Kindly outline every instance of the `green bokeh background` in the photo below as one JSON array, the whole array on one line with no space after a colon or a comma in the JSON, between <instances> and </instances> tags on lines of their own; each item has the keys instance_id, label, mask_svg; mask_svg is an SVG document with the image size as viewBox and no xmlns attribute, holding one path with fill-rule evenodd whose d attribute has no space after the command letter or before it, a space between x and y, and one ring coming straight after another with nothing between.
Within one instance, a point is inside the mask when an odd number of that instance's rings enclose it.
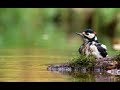
<instances>
[{"instance_id":1,"label":"green bokeh background","mask_svg":"<svg viewBox=\"0 0 120 90\"><path fill-rule=\"evenodd\" d=\"M81 32L86 28L91 28L95 30L97 32L98 38L102 43L106 44L110 51L114 49L112 49L113 42L112 41L116 38L120 39L119 38L120 34L120 24L119 26L120 17L119 19L120 9L118 8L93 8L95 9L89 8L77 8L79 9L73 8L1 8L0 11L0 48L45 48L62 49L66 49L73 50L77 48L82 44L82 40L76 35L75 36L75 32ZM114 28L109 29L107 26L108 26L114 21L116 22L115 26L113 23ZM91 24L86 19L92 15L92 24ZM114 30L114 37L110 37L109 32L113 32ZM92 25L90 27L89 24Z\"/></svg>"}]
</instances>

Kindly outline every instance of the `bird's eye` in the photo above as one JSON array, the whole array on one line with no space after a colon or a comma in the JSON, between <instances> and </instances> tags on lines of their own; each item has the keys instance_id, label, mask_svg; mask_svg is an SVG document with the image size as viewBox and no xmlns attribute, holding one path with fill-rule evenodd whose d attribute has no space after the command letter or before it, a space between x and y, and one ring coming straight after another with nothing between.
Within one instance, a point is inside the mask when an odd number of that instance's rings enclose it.
<instances>
[{"instance_id":1,"label":"bird's eye","mask_svg":"<svg viewBox=\"0 0 120 90\"><path fill-rule=\"evenodd\" d=\"M86 33L86 35L89 35L89 33Z\"/></svg>"}]
</instances>

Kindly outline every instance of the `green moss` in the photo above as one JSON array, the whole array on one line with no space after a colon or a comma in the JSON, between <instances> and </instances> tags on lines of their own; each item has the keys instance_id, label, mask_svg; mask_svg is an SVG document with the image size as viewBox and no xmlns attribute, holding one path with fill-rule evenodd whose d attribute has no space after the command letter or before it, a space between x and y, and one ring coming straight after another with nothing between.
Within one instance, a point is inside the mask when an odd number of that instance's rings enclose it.
<instances>
[{"instance_id":1,"label":"green moss","mask_svg":"<svg viewBox=\"0 0 120 90\"><path fill-rule=\"evenodd\" d=\"M90 56L80 55L81 56L74 57L72 60L72 61L71 65L75 67L85 67L89 68L94 66L95 65L95 61L96 61L94 56Z\"/></svg>"},{"instance_id":2,"label":"green moss","mask_svg":"<svg viewBox=\"0 0 120 90\"><path fill-rule=\"evenodd\" d=\"M116 62L120 63L120 53L114 57L113 56L113 60L118 61Z\"/></svg>"},{"instance_id":3,"label":"green moss","mask_svg":"<svg viewBox=\"0 0 120 90\"><path fill-rule=\"evenodd\" d=\"M90 68L94 68L96 66L96 60L94 56L85 56L85 55L79 55L79 56L77 56L72 59L71 60L70 66L72 66L72 67L80 67L81 68L81 67L86 67L86 68L90 69ZM120 53L115 55L115 56L112 56L112 58L111 58L111 63L114 63L115 64L117 61L118 65L120 65ZM101 66L101 68L105 69L106 68L106 65ZM114 61L116 61L114 62ZM113 62L112 62L113 61ZM109 63L109 62L108 62Z\"/></svg>"}]
</instances>

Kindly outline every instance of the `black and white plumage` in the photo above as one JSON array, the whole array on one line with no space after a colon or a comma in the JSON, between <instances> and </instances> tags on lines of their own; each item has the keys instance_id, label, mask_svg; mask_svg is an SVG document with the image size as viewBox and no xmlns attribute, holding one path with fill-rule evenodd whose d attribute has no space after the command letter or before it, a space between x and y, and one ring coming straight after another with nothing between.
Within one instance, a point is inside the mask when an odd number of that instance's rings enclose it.
<instances>
[{"instance_id":1,"label":"black and white plumage","mask_svg":"<svg viewBox=\"0 0 120 90\"><path fill-rule=\"evenodd\" d=\"M84 54L88 56L89 55L93 55L97 58L99 59L102 58L107 57L107 47L103 44L99 43L98 39L97 38L96 34L93 30L89 29L86 29L84 32L80 33L75 33L77 34L81 36L82 36L84 43L80 46L79 51L80 54Z\"/></svg>"}]
</instances>

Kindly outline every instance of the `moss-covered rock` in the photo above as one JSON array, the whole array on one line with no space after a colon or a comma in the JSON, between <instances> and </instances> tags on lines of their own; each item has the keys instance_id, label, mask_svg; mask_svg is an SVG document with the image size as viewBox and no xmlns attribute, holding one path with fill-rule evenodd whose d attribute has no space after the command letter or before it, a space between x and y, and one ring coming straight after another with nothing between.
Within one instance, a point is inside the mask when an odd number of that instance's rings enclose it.
<instances>
[{"instance_id":1,"label":"moss-covered rock","mask_svg":"<svg viewBox=\"0 0 120 90\"><path fill-rule=\"evenodd\" d=\"M85 70L89 71L93 70L97 68L104 69L104 70L115 69L115 68L119 69L120 67L120 54L119 54L114 57L107 57L99 60L94 58L96 57L92 56L85 56L83 55L77 56L72 59L70 59L72 60L68 63L57 65L50 65L48 68L48 70L57 71L61 71L59 72L64 71L70 71L68 72L73 71L77 71L75 70L79 71L83 70L81 71L87 71Z\"/></svg>"},{"instance_id":2,"label":"moss-covered rock","mask_svg":"<svg viewBox=\"0 0 120 90\"><path fill-rule=\"evenodd\" d=\"M74 57L71 61L70 66L74 67L78 66L76 67L86 67L87 68L94 67L94 66L96 62L96 60L94 56L90 56L80 55L81 56Z\"/></svg>"}]
</instances>

